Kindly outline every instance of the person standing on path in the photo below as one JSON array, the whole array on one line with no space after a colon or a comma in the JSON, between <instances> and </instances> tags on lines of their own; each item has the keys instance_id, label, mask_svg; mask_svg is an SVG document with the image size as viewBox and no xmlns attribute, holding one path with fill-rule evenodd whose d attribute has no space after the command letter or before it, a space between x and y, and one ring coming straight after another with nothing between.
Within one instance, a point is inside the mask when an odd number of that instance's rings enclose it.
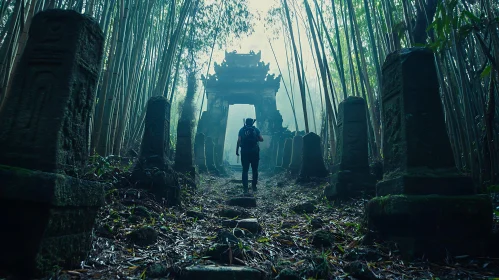
<instances>
[{"instance_id":1,"label":"person standing on path","mask_svg":"<svg viewBox=\"0 0 499 280\"><path fill-rule=\"evenodd\" d=\"M245 125L241 128L238 135L238 139L236 149L236 155L239 156L239 147L241 147L241 161L243 169L242 174L242 178L244 194L248 192L248 173L250 165L252 169L252 188L253 192L257 191L256 184L257 186L258 176L259 153L260 151L258 142L263 142L263 138L260 133L259 129L253 126L256 120L249 118L245 119Z\"/></svg>"}]
</instances>

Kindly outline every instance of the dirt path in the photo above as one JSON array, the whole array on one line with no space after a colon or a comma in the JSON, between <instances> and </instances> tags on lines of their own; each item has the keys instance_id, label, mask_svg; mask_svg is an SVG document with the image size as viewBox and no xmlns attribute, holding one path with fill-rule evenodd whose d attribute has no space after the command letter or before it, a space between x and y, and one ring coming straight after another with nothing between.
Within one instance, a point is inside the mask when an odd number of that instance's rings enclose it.
<instances>
[{"instance_id":1,"label":"dirt path","mask_svg":"<svg viewBox=\"0 0 499 280\"><path fill-rule=\"evenodd\" d=\"M230 181L239 178L239 173L230 178L220 178L201 176L201 184L195 192L185 192L183 206L176 209L167 209L155 201L146 193L131 189L117 189L109 190L106 207L100 213L92 252L86 263L82 264L82 269L62 272L65 277L76 279L178 279L183 268L195 264L243 265L257 269L265 275L265 279L275 279L280 274L283 279L438 279L484 279L498 273L499 264L498 260L451 259L448 264L433 264L425 262L405 263L398 258L397 253L379 245L371 246L362 246L362 239L365 233L362 226L364 205L368 199L351 200L340 205L330 203L322 198L321 194L326 182L313 182L306 185L296 185L293 179L283 174L270 177L263 174L256 197L257 208L240 208L227 205L227 200L242 193L242 185ZM243 229L222 226L223 222L235 215L239 215L234 220L245 218L256 218L262 229L257 235Z\"/></svg>"}]
</instances>

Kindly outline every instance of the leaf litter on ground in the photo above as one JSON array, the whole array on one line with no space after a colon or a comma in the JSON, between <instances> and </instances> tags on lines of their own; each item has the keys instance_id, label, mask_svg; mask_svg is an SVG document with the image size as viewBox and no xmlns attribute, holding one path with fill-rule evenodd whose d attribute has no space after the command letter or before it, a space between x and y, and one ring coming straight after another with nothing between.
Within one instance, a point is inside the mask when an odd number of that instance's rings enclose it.
<instances>
[{"instance_id":1,"label":"leaf litter on ground","mask_svg":"<svg viewBox=\"0 0 499 280\"><path fill-rule=\"evenodd\" d=\"M223 178L201 175L200 184L196 190L185 188L182 195L182 203L180 207L167 208L144 190L135 190L130 186L109 189L106 198L106 206L101 209L97 219L91 252L86 261L81 263L81 269L59 271L58 275L67 277L59 279L177 279L183 268L196 264L245 265L262 271L267 279L275 279L281 273L294 275L301 279L488 279L499 274L499 259L475 259L465 256L451 258L439 264L425 261L403 262L397 251L391 250L383 244L362 245L365 232L364 209L369 198L352 199L341 203L333 203L324 199L321 194L327 182L321 179L305 184L297 184L289 174L263 175L256 194L257 208L242 209L252 218L256 217L263 230L257 235L243 229L227 228L238 240L218 245L217 236L223 230L222 221L232 219L220 216L221 210L238 208L226 205L226 201L235 194L242 194L242 186L230 182L240 174L233 174L233 177ZM158 235L151 245L140 246L133 243L130 237L133 232L145 228L152 228ZM313 203L314 210L301 213L292 210L303 203ZM314 242L319 232L328 234L329 242ZM218 257L209 256L208 252L221 247ZM187 211L194 211L202 215L187 215ZM113 177L116 185L124 181Z\"/></svg>"}]
</instances>

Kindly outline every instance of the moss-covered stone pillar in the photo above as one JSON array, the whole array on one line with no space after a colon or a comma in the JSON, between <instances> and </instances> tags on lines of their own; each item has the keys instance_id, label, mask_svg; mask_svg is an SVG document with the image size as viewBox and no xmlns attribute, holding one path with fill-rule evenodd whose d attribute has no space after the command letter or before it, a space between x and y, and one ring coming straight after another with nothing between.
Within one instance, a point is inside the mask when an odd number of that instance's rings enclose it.
<instances>
[{"instance_id":1,"label":"moss-covered stone pillar","mask_svg":"<svg viewBox=\"0 0 499 280\"><path fill-rule=\"evenodd\" d=\"M103 205L104 191L102 184L79 179L89 156L90 122L102 60L104 36L97 21L73 11L48 10L34 15L26 46L15 73L12 86L0 114L0 218L2 226L0 233L0 270L6 270L17 274L17 279L28 279L46 274L56 266L68 269L79 267L91 248L92 230L99 207Z\"/></svg>"},{"instance_id":2,"label":"moss-covered stone pillar","mask_svg":"<svg viewBox=\"0 0 499 280\"><path fill-rule=\"evenodd\" d=\"M144 130L138 160L133 167L132 172L131 181L137 188L144 189L155 195L158 200L166 199L168 205L172 206L180 204L180 189L176 175L168 162L170 146L170 105L167 99L162 96L156 96L149 98L147 103Z\"/></svg>"},{"instance_id":3,"label":"moss-covered stone pillar","mask_svg":"<svg viewBox=\"0 0 499 280\"><path fill-rule=\"evenodd\" d=\"M445 126L443 111L439 93L439 87L433 53L429 49L415 48L403 49L388 55L383 67L382 110L383 132L384 178L377 185L377 197L371 200L367 205L368 227L375 237L388 241L395 241L404 256L408 258L420 256L436 259L444 258L448 253L453 254L481 255L486 251L486 240L491 232L492 222L492 208L490 198L486 195L475 195L471 178L460 174L456 168Z\"/></svg>"},{"instance_id":4,"label":"moss-covered stone pillar","mask_svg":"<svg viewBox=\"0 0 499 280\"><path fill-rule=\"evenodd\" d=\"M329 174L325 166L322 154L321 143L321 139L318 135L313 132L310 132L303 137L302 156L302 165L299 177L299 181L307 181L311 177L325 177Z\"/></svg>"},{"instance_id":5,"label":"moss-covered stone pillar","mask_svg":"<svg viewBox=\"0 0 499 280\"><path fill-rule=\"evenodd\" d=\"M335 164L333 168L330 185L325 190L325 196L329 199L353 197L363 193L374 194L376 181L374 177L370 174L370 170L368 160L368 147L367 120L366 113L367 107L366 102L363 98L357 97L349 97L341 102L339 106L337 121L337 138L335 158Z\"/></svg>"},{"instance_id":6,"label":"moss-covered stone pillar","mask_svg":"<svg viewBox=\"0 0 499 280\"><path fill-rule=\"evenodd\" d=\"M195 163L198 169L198 173L203 173L207 171L206 163L205 148L205 135L202 133L197 133L195 139L194 149L195 159Z\"/></svg>"},{"instance_id":7,"label":"moss-covered stone pillar","mask_svg":"<svg viewBox=\"0 0 499 280\"><path fill-rule=\"evenodd\" d=\"M283 159L282 168L287 169L288 169L291 162L292 148L292 144L293 139L291 138L286 138L285 141L283 155Z\"/></svg>"}]
</instances>

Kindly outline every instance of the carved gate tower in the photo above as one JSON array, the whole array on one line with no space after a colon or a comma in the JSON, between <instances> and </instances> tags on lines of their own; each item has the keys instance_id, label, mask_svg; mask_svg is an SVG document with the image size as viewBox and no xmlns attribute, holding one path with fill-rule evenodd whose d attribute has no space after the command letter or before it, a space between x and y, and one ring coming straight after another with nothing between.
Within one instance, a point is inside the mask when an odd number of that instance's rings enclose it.
<instances>
[{"instance_id":1,"label":"carved gate tower","mask_svg":"<svg viewBox=\"0 0 499 280\"><path fill-rule=\"evenodd\" d=\"M235 51L225 53L225 60L220 64L214 63L215 74L208 77L202 77L207 96L207 111L203 112L197 131L211 137L215 144L215 161L217 166L222 166L226 130L228 118L229 106L236 104L246 104L255 106L256 120L256 125L260 130L264 140L260 145L261 150L260 157L261 167L274 167L275 163L271 163L271 155L273 151L270 151L272 136L275 132L282 132L282 117L276 106L276 94L280 86L281 77L273 74L268 74L270 64L261 61L261 51L255 54L252 50L249 54L239 54ZM237 135L234 135L234 141L237 141Z\"/></svg>"}]
</instances>

